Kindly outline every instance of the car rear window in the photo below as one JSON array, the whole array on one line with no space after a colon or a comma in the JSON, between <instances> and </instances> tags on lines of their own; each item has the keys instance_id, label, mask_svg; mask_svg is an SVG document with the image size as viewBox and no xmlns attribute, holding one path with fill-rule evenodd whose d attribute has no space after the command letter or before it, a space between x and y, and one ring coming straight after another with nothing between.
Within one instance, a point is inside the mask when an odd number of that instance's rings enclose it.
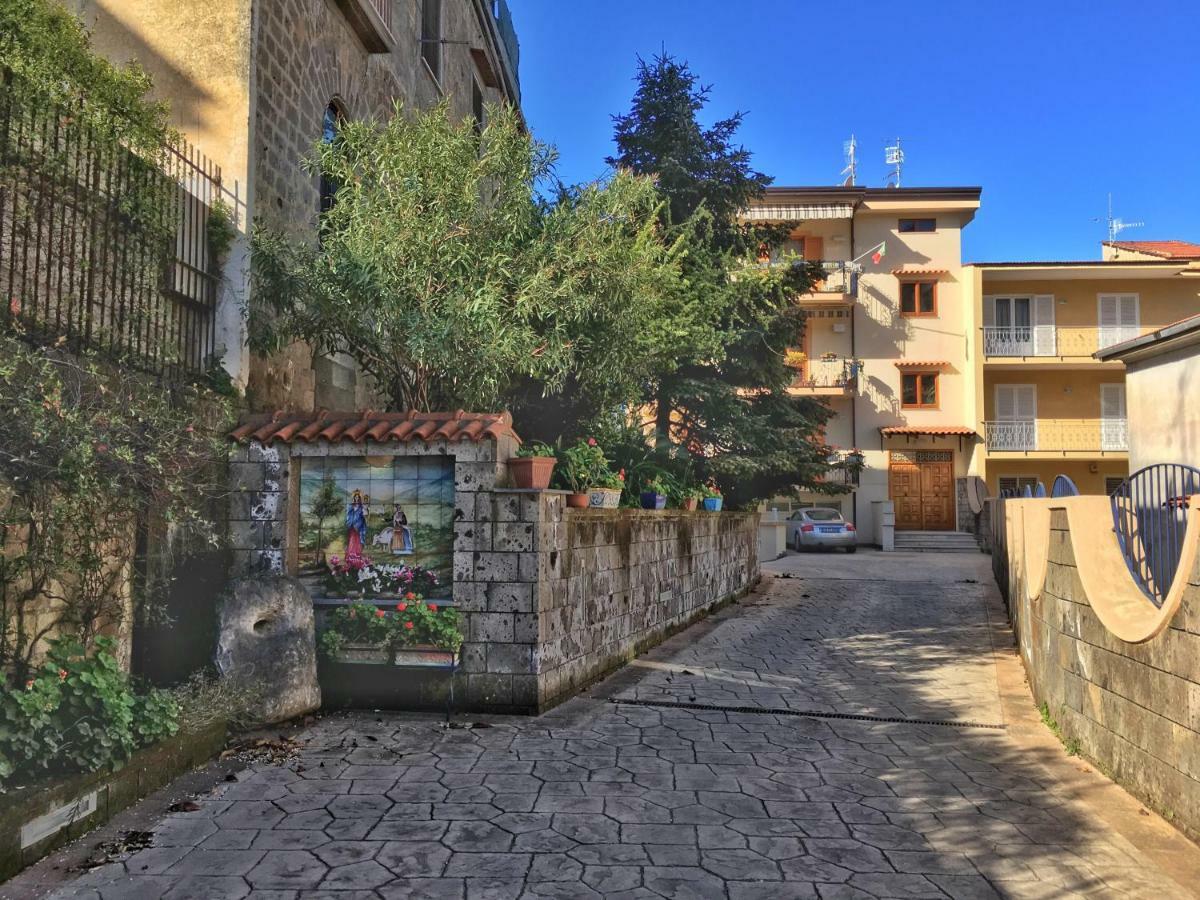
<instances>
[{"instance_id":1,"label":"car rear window","mask_svg":"<svg viewBox=\"0 0 1200 900\"><path fill-rule=\"evenodd\" d=\"M825 522L832 521L841 521L841 515L838 511L830 509L815 508L805 511L808 518L814 521L821 521Z\"/></svg>"}]
</instances>

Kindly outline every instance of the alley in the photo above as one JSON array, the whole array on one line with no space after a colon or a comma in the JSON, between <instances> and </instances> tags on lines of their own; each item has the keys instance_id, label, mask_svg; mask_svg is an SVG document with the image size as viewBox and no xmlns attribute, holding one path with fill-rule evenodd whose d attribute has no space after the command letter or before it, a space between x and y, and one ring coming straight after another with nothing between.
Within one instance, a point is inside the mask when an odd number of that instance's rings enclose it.
<instances>
[{"instance_id":1,"label":"alley","mask_svg":"<svg viewBox=\"0 0 1200 900\"><path fill-rule=\"evenodd\" d=\"M985 556L863 553L853 556L793 556L772 564L760 590L625 667L592 690L538 718L494 718L448 731L433 717L368 713L326 716L302 733L303 751L286 765L253 765L200 799L197 810L167 814L155 825L153 846L60 886L55 896L111 899L125 897L637 898L1068 897L1182 897L1198 863L1195 848L1061 748L1034 718Z\"/></svg>"}]
</instances>

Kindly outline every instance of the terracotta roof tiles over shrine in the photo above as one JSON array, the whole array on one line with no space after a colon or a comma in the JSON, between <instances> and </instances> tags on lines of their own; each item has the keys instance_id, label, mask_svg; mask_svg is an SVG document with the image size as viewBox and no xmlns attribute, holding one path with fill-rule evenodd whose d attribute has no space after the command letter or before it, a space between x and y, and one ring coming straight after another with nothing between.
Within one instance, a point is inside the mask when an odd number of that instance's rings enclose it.
<instances>
[{"instance_id":1,"label":"terracotta roof tiles over shrine","mask_svg":"<svg viewBox=\"0 0 1200 900\"><path fill-rule=\"evenodd\" d=\"M416 440L428 442L443 440L452 443L467 441L495 440L505 436L517 437L513 429L511 415L507 412L495 413L474 413L461 411L440 413L409 412L335 412L320 411L292 413L283 411L248 416L229 436L236 442L256 441L265 444L276 442L352 441L362 443L367 440L409 442Z\"/></svg>"}]
</instances>

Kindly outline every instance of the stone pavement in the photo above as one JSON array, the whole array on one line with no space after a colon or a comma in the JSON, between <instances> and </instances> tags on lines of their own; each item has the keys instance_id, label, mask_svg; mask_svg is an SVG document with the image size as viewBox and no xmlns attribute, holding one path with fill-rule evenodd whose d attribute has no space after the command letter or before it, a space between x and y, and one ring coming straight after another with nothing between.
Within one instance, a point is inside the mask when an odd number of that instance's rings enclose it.
<instances>
[{"instance_id":1,"label":"stone pavement","mask_svg":"<svg viewBox=\"0 0 1200 900\"><path fill-rule=\"evenodd\" d=\"M492 718L484 726L446 730L433 717L367 713L330 715L303 732L304 751L288 766L253 765L202 798L197 811L165 815L155 827L154 846L60 886L55 897L283 898L762 898L1190 896L1138 843L1168 827L1132 804L1131 840L1113 828L1059 772L1079 769L1056 744L1007 729L1000 660L1011 642L984 557L861 553L853 557L789 557L767 568L789 575L641 658L592 691L538 718Z\"/></svg>"}]
</instances>

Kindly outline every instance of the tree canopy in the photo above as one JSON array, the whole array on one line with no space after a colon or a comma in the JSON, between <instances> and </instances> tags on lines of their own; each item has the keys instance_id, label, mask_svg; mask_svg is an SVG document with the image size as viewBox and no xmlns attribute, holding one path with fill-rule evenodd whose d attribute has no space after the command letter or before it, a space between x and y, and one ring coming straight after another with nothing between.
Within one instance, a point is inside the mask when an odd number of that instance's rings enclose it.
<instances>
[{"instance_id":1,"label":"tree canopy","mask_svg":"<svg viewBox=\"0 0 1200 900\"><path fill-rule=\"evenodd\" d=\"M679 243L664 238L659 195L651 178L620 170L603 182L553 189L554 150L532 138L510 110L490 107L482 129L472 120L454 121L446 104L412 115L398 107L386 122L345 122L332 142L318 144L309 165L337 186L333 207L321 215L319 244L268 226L257 229L253 258L256 300L251 309L251 334L256 350L299 338L323 353L350 353L397 408L499 408L517 386L535 384L540 395L560 394L565 388L587 395L597 410L636 399L664 361L661 346L670 344L674 327L671 305L679 296Z\"/></svg>"},{"instance_id":2,"label":"tree canopy","mask_svg":"<svg viewBox=\"0 0 1200 900\"><path fill-rule=\"evenodd\" d=\"M820 400L790 395L787 389L795 374L785 365L785 351L803 341L804 315L793 300L819 277L817 268L800 262L771 268L757 265L759 254L779 247L788 235L788 225L758 226L742 223L738 216L772 181L752 166L750 153L735 140L743 116L738 112L706 128L699 121L710 94L685 63L663 54L649 62L639 60L636 89L629 114L614 116L617 154L607 160L616 169L655 177L665 203L661 210L665 235L686 245L681 261L691 342L681 341L673 364L661 367L644 400L654 408L659 439L682 443L695 456L700 473L715 478L734 504L813 484L827 470L826 449L817 432L832 413Z\"/></svg>"}]
</instances>

